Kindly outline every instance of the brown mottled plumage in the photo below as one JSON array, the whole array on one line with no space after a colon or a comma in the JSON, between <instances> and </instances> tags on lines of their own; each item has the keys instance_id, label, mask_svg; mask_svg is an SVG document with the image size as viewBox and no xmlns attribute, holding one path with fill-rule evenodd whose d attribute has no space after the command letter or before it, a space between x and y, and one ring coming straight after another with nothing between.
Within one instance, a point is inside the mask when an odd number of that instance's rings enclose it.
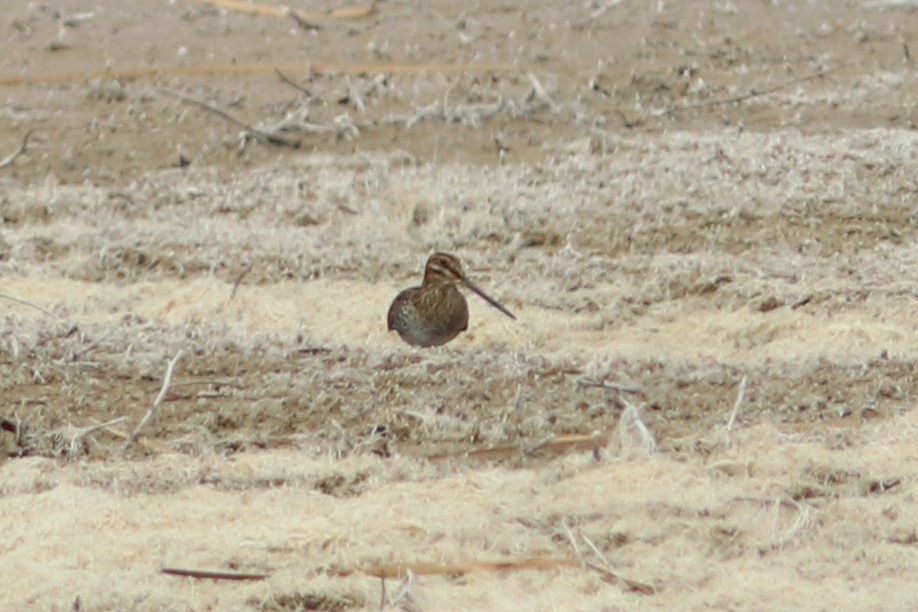
<instances>
[{"instance_id":1,"label":"brown mottled plumage","mask_svg":"<svg viewBox=\"0 0 918 612\"><path fill-rule=\"evenodd\" d=\"M412 345L424 347L437 346L447 343L468 328L468 308L465 298L456 287L457 283L463 284L510 318L515 319L513 314L467 278L462 271L460 262L456 257L443 253L435 253L427 260L422 285L401 291L393 301L388 313L388 329L397 331L403 340Z\"/></svg>"}]
</instances>

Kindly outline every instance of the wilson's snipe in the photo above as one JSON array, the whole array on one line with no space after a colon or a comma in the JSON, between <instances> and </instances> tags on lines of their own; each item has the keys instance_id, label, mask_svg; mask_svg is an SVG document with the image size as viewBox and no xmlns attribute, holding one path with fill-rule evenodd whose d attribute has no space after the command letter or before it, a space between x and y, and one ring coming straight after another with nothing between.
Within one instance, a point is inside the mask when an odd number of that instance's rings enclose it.
<instances>
[{"instance_id":1,"label":"wilson's snipe","mask_svg":"<svg viewBox=\"0 0 918 612\"><path fill-rule=\"evenodd\" d=\"M412 345L424 347L437 346L447 343L468 327L468 307L465 299L455 285L462 283L506 315L515 320L515 316L466 277L457 258L446 253L435 253L429 257L425 267L423 282L420 286L407 289L399 293L392 303L388 312L388 329L397 331L403 340Z\"/></svg>"}]
</instances>

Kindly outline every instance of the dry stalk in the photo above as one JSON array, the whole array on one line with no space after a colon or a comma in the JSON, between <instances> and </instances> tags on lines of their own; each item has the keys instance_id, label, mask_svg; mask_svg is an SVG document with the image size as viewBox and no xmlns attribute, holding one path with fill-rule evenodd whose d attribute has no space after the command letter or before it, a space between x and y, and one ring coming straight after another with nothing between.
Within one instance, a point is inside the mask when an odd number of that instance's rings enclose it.
<instances>
[{"instance_id":1,"label":"dry stalk","mask_svg":"<svg viewBox=\"0 0 918 612\"><path fill-rule=\"evenodd\" d=\"M77 454L78 447L87 436L100 430L109 428L119 424L127 420L127 417L121 416L110 420L106 422L93 425L77 431L71 438L68 451L70 457L75 457Z\"/></svg>"},{"instance_id":2,"label":"dry stalk","mask_svg":"<svg viewBox=\"0 0 918 612\"><path fill-rule=\"evenodd\" d=\"M746 94L720 99L706 101L692 104L676 105L650 113L654 117L668 116L679 112L724 105L741 102L758 97L768 95L788 88L801 83L819 79L853 64L853 62L849 62L802 77L791 79L772 87L760 90L754 88Z\"/></svg>"},{"instance_id":3,"label":"dry stalk","mask_svg":"<svg viewBox=\"0 0 918 612\"><path fill-rule=\"evenodd\" d=\"M275 74L285 83L296 89L307 96L311 97L312 93L307 89L296 82L290 77L283 72L279 68L275 68Z\"/></svg>"},{"instance_id":4,"label":"dry stalk","mask_svg":"<svg viewBox=\"0 0 918 612\"><path fill-rule=\"evenodd\" d=\"M649 585L623 577L611 570L611 565L602 553L582 531L578 530L580 537L590 548L597 557L605 564L605 568L588 561L578 545L574 534L567 524L566 519L562 519L561 523L570 544L583 569L587 569L597 572L604 581L622 586L629 590L648 595L656 593L655 588Z\"/></svg>"},{"instance_id":5,"label":"dry stalk","mask_svg":"<svg viewBox=\"0 0 918 612\"><path fill-rule=\"evenodd\" d=\"M611 567L611 565L608 560L589 538L584 534L581 529L580 536L584 541L606 566Z\"/></svg>"},{"instance_id":6,"label":"dry stalk","mask_svg":"<svg viewBox=\"0 0 918 612\"><path fill-rule=\"evenodd\" d=\"M411 569L407 569L404 577L395 591L387 600L386 605L399 606L402 610L412 611L419 609L411 594L415 579L415 574Z\"/></svg>"},{"instance_id":7,"label":"dry stalk","mask_svg":"<svg viewBox=\"0 0 918 612\"><path fill-rule=\"evenodd\" d=\"M747 383L747 376L744 376L740 383L736 399L727 424L725 434L725 443L728 448L731 443L731 433L735 425L736 420L744 399Z\"/></svg>"},{"instance_id":8,"label":"dry stalk","mask_svg":"<svg viewBox=\"0 0 918 612\"><path fill-rule=\"evenodd\" d=\"M199 100L162 88L157 88L157 91L176 98L186 103L195 105L216 115L231 123L243 128L243 134L244 140L251 139L262 143L293 148L300 148L300 141L289 139L276 134L263 131L248 124L231 115L223 110Z\"/></svg>"},{"instance_id":9,"label":"dry stalk","mask_svg":"<svg viewBox=\"0 0 918 612\"><path fill-rule=\"evenodd\" d=\"M242 385L233 381L220 379L200 379L198 380L192 380L173 383L172 387L175 388L175 387L207 385L218 387L226 387L236 389L242 389L246 388Z\"/></svg>"},{"instance_id":10,"label":"dry stalk","mask_svg":"<svg viewBox=\"0 0 918 612\"><path fill-rule=\"evenodd\" d=\"M787 496L783 496L769 499L747 496L733 497L733 502L745 502L771 507L773 512L772 531L774 535L765 546L772 549L781 547L789 541L809 523L810 509L809 505L797 501ZM789 527L781 533L779 527L781 506L796 510L795 516Z\"/></svg>"},{"instance_id":11,"label":"dry stalk","mask_svg":"<svg viewBox=\"0 0 918 612\"><path fill-rule=\"evenodd\" d=\"M48 310L38 305L23 299L12 296L8 294L0 293L0 299L5 299L17 303L24 305L29 306L53 318L57 318L54 314Z\"/></svg>"},{"instance_id":12,"label":"dry stalk","mask_svg":"<svg viewBox=\"0 0 918 612\"><path fill-rule=\"evenodd\" d=\"M26 132L18 149L1 161L0 162L0 169L11 166L19 156L23 155L27 150L29 140L34 130L30 130Z\"/></svg>"},{"instance_id":13,"label":"dry stalk","mask_svg":"<svg viewBox=\"0 0 918 612\"><path fill-rule=\"evenodd\" d=\"M580 565L576 560L568 558L554 558L538 556L496 561L471 561L448 564L421 562L415 562L405 563L399 562L380 565L369 565L355 568L360 572L367 575L376 577L383 576L387 578L398 577L404 577L409 570L417 575L449 575L466 574L474 572L519 571L542 570L555 570L559 568Z\"/></svg>"},{"instance_id":14,"label":"dry stalk","mask_svg":"<svg viewBox=\"0 0 918 612\"><path fill-rule=\"evenodd\" d=\"M510 116L521 116L531 114L534 109L528 105L520 107L514 102L501 98L494 103L463 106L448 108L444 102L436 101L419 109L412 115L407 116L403 115L391 116L385 119L384 123L391 125L403 125L407 128L411 128L422 121L435 120L447 123L456 123L478 127L485 121L503 112L507 112Z\"/></svg>"},{"instance_id":15,"label":"dry stalk","mask_svg":"<svg viewBox=\"0 0 918 612\"><path fill-rule=\"evenodd\" d=\"M656 451L657 445L655 438L641 418L639 410L637 407L626 400L622 400L626 407L620 418L619 424L619 428L623 449L626 444L626 437L629 430L635 430L647 453L652 453Z\"/></svg>"},{"instance_id":16,"label":"dry stalk","mask_svg":"<svg viewBox=\"0 0 918 612\"><path fill-rule=\"evenodd\" d=\"M625 587L630 590L649 595L655 593L655 589L649 585L623 577L612 570L612 566L602 553L584 533L580 530L580 536L597 556L602 560L606 567L605 568L599 567L591 563L586 563L586 567L598 572L606 581L610 581Z\"/></svg>"},{"instance_id":17,"label":"dry stalk","mask_svg":"<svg viewBox=\"0 0 918 612\"><path fill-rule=\"evenodd\" d=\"M251 581L264 580L271 574L259 573L242 572L219 570L210 570L186 568L163 567L159 570L161 574L195 578L200 579L225 580L242 581Z\"/></svg>"},{"instance_id":18,"label":"dry stalk","mask_svg":"<svg viewBox=\"0 0 918 612\"><path fill-rule=\"evenodd\" d=\"M124 446L124 450L128 450L135 440L141 431L151 419L156 409L163 401L171 383L175 367L183 354L183 350L179 350L173 358L168 362L162 386L158 395L152 405L136 428L129 437Z\"/></svg>"},{"instance_id":19,"label":"dry stalk","mask_svg":"<svg viewBox=\"0 0 918 612\"><path fill-rule=\"evenodd\" d=\"M542 439L522 449L523 455L532 455L549 446L556 440L556 436L554 434L550 434Z\"/></svg>"},{"instance_id":20,"label":"dry stalk","mask_svg":"<svg viewBox=\"0 0 918 612\"><path fill-rule=\"evenodd\" d=\"M159 78L172 75L181 76L243 74L264 74L273 72L279 65L275 63L265 64L234 64L199 65L186 65L167 67L152 66L119 70L105 69L86 71L64 72L24 75L0 75L0 86L11 87L37 83L83 82L96 78L125 79L131 80ZM481 74L490 73L519 73L519 67L511 64L444 64L428 63L416 64L394 63L340 63L314 64L288 64L280 66L287 71L298 71L311 70L317 74L345 73L350 74L382 73L389 74L415 74L436 72L446 74L469 73Z\"/></svg>"},{"instance_id":21,"label":"dry stalk","mask_svg":"<svg viewBox=\"0 0 918 612\"><path fill-rule=\"evenodd\" d=\"M809 523L809 517L810 511L807 505L788 498L776 498L773 503L774 513L774 529L775 535L768 547L775 548L782 546L789 541L801 530ZM794 507L797 511L792 523L783 533L779 533L778 525L780 514L780 509L782 505L788 505Z\"/></svg>"},{"instance_id":22,"label":"dry stalk","mask_svg":"<svg viewBox=\"0 0 918 612\"><path fill-rule=\"evenodd\" d=\"M587 563L572 531L570 527L567 523L566 518L562 518L561 524L565 531L565 535L567 536L568 540L572 547L576 556L580 562L582 568L586 569Z\"/></svg>"},{"instance_id":23,"label":"dry stalk","mask_svg":"<svg viewBox=\"0 0 918 612\"><path fill-rule=\"evenodd\" d=\"M69 361L77 361L79 358L88 353L113 334L117 330L114 328L106 332L90 343L81 349L74 351L72 351L69 357Z\"/></svg>"},{"instance_id":24,"label":"dry stalk","mask_svg":"<svg viewBox=\"0 0 918 612\"><path fill-rule=\"evenodd\" d=\"M140 440L140 444L147 449L161 453L169 452L171 449L167 447L149 440ZM130 437L129 434L122 430L110 426L106 427L106 431L119 439L126 440ZM89 420L97 424L101 422L91 418Z\"/></svg>"},{"instance_id":25,"label":"dry stalk","mask_svg":"<svg viewBox=\"0 0 918 612\"><path fill-rule=\"evenodd\" d=\"M527 101L535 99L541 102L553 112L558 112L558 105L549 95L542 84L532 72L527 75L532 87L525 99Z\"/></svg>"},{"instance_id":26,"label":"dry stalk","mask_svg":"<svg viewBox=\"0 0 918 612\"><path fill-rule=\"evenodd\" d=\"M296 24L303 29L309 31L317 31L321 29L321 26L314 22L309 20L305 14L288 7L283 7L286 15L293 19Z\"/></svg>"},{"instance_id":27,"label":"dry stalk","mask_svg":"<svg viewBox=\"0 0 918 612\"><path fill-rule=\"evenodd\" d=\"M598 380L586 377L581 377L574 382L581 387L596 387L622 394L640 394L641 390L636 387L628 386L615 382L604 380Z\"/></svg>"}]
</instances>

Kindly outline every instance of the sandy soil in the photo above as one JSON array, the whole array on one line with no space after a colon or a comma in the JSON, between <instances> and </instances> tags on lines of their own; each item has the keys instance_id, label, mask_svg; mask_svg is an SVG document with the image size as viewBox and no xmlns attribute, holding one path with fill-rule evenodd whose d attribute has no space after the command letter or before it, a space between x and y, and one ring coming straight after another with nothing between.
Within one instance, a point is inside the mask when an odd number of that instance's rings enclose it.
<instances>
[{"instance_id":1,"label":"sandy soil","mask_svg":"<svg viewBox=\"0 0 918 612\"><path fill-rule=\"evenodd\" d=\"M165 610L398 609L412 610L905 609L918 597L918 437L918 186L916 182L918 77L910 56L918 25L909 7L859 2L530 2L522 4L384 1L365 19L319 19L342 4L302 5L319 29L304 29L288 16L247 13L195 2L25 3L0 15L7 51L0 55L0 158L34 130L26 152L0 171L0 485L2 609ZM418 282L425 257L438 249L459 255L472 277L517 314L515 323L471 296L471 330L443 348L415 350L385 330L385 311L397 291ZM243 128L176 95L223 110L250 126L297 141L297 149L239 138ZM267 574L257 582L197 579L160 573L163 566ZM172 384L135 442L124 445L162 389L168 362L177 356ZM239 71L178 72L196 66L239 66ZM265 68L279 64L300 90ZM154 67L161 72L94 75Z\"/></svg>"}]
</instances>

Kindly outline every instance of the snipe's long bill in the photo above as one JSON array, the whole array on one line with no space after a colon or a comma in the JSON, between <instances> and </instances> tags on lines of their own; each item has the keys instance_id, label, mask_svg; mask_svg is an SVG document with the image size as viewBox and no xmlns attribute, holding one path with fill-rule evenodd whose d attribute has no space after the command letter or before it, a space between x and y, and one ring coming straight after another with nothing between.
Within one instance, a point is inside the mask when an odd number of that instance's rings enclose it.
<instances>
[{"instance_id":1,"label":"snipe's long bill","mask_svg":"<svg viewBox=\"0 0 918 612\"><path fill-rule=\"evenodd\" d=\"M517 319L510 311L466 277L457 258L445 253L435 253L427 260L422 285L401 291L393 301L388 312L388 329L397 331L401 338L411 345L423 347L437 346L447 343L468 328L468 307L465 298L457 288L457 284L462 284L477 294L494 307L512 319Z\"/></svg>"}]
</instances>

